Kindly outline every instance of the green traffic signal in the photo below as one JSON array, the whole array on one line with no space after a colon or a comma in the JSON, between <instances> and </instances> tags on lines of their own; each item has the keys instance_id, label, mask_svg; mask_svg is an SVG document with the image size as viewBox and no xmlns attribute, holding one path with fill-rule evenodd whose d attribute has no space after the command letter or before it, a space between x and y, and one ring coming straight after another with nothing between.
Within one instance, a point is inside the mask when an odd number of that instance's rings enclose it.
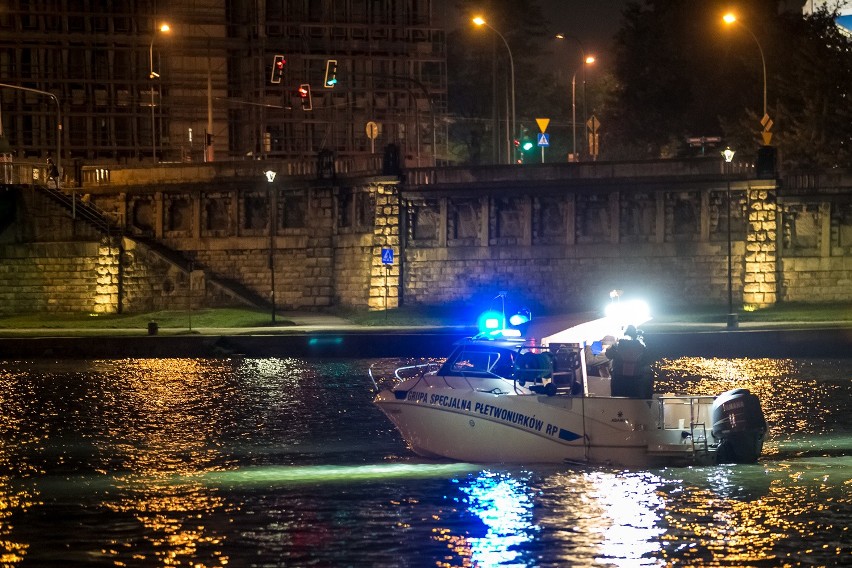
<instances>
[{"instance_id":1,"label":"green traffic signal","mask_svg":"<svg viewBox=\"0 0 852 568\"><path fill-rule=\"evenodd\" d=\"M324 87L329 88L334 88L338 82L337 77L337 60L333 60L329 59L331 60L327 60L325 76Z\"/></svg>"},{"instance_id":2,"label":"green traffic signal","mask_svg":"<svg viewBox=\"0 0 852 568\"><path fill-rule=\"evenodd\" d=\"M533 142L529 140L527 140L523 142L522 148L524 151L528 151L532 149L533 147Z\"/></svg>"}]
</instances>

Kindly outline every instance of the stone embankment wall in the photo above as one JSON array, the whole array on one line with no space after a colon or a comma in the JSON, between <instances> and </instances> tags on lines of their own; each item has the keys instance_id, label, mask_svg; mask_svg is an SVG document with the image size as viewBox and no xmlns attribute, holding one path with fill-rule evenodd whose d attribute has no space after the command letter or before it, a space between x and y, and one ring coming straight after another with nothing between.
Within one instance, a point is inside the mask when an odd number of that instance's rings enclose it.
<instances>
[{"instance_id":1,"label":"stone embankment wall","mask_svg":"<svg viewBox=\"0 0 852 568\"><path fill-rule=\"evenodd\" d=\"M162 310L189 309L203 305L210 306L240 305L242 301L229 291L206 281L204 271L188 270L149 246L130 238L104 235L84 221L72 218L67 211L39 192L38 188L28 187L18 190L14 204L16 221L0 229L0 314L82 312L97 315L121 312L134 313Z\"/></svg>"},{"instance_id":2,"label":"stone embankment wall","mask_svg":"<svg viewBox=\"0 0 852 568\"><path fill-rule=\"evenodd\" d=\"M729 274L733 309L756 309L782 302L852 302L852 207L848 198L852 176L830 180L803 192L794 187L777 186L775 180L751 180L748 172L710 176L693 171L689 176L669 178L636 170L627 178L605 174L596 179L536 180L522 177L502 179L487 172L421 172L404 189L406 217L403 292L405 303L429 305L478 299L480 303L492 301L497 291L508 291L517 301L548 309L598 307L614 288L649 299L655 305L724 305L728 302ZM731 264L728 270L728 229L730 228Z\"/></svg>"},{"instance_id":3,"label":"stone embankment wall","mask_svg":"<svg viewBox=\"0 0 852 568\"><path fill-rule=\"evenodd\" d=\"M828 174L791 176L779 193L777 236L779 247L778 272L779 301L815 303L848 302L852 297L852 172L836 171Z\"/></svg>"},{"instance_id":4,"label":"stone embankment wall","mask_svg":"<svg viewBox=\"0 0 852 568\"><path fill-rule=\"evenodd\" d=\"M848 197L852 178L776 186L775 180L754 180L747 171L725 176L715 162L694 160L667 176L662 164L582 165L583 171L550 167L414 170L401 183L395 176L318 180L295 177L264 179L240 177L221 179L202 174L195 184L183 174L165 177L156 184L131 185L132 177L98 170L97 182L78 190L124 229L125 238L106 238L30 188L22 188L15 223L0 228L0 312L37 311L134 312L208 305L267 305L273 298L278 309L318 309L335 306L381 309L402 304L491 303L499 291L532 307L560 310L597 307L613 288L646 298L656 305L726 304L730 280L733 308L760 308L779 302L842 302L852 300L852 206ZM391 264L381 261L386 248L394 253ZM728 241L732 260L728 271Z\"/></svg>"}]
</instances>

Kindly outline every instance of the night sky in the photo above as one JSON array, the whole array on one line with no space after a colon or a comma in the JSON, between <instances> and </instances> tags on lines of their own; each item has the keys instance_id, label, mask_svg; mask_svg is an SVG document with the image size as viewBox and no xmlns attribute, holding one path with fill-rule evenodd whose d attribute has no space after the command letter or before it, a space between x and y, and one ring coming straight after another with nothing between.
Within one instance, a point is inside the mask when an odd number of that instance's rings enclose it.
<instances>
[{"instance_id":1,"label":"night sky","mask_svg":"<svg viewBox=\"0 0 852 568\"><path fill-rule=\"evenodd\" d=\"M630 0L538 0L547 22L545 32L551 37L559 32L579 39L587 53L593 54L604 64L614 35L621 25L621 13ZM470 15L476 11L477 1L467 1L467 8L451 15L456 23L449 28L469 26ZM454 0L448 0L449 6L458 6ZM559 54L555 52L554 64L558 64ZM549 42L551 48L555 48L559 42Z\"/></svg>"},{"instance_id":2,"label":"night sky","mask_svg":"<svg viewBox=\"0 0 852 568\"><path fill-rule=\"evenodd\" d=\"M561 31L567 35L572 35L580 39L588 52L601 53L606 50L613 36L620 26L622 9L628 4L628 0L539 0L549 22L553 32Z\"/></svg>"}]
</instances>

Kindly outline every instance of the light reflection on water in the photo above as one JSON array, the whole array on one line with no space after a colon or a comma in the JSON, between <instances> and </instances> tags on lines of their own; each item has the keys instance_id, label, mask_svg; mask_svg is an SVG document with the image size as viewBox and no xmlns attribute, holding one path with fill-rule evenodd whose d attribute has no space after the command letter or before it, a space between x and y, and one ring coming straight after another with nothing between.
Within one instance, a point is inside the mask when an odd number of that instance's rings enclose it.
<instances>
[{"instance_id":1,"label":"light reflection on water","mask_svg":"<svg viewBox=\"0 0 852 568\"><path fill-rule=\"evenodd\" d=\"M424 566L628 566L711 565L715 566L842 565L851 553L847 523L852 514L852 361L816 361L686 358L658 363L660 389L702 395L745 386L760 396L770 429L765 458L757 465L636 471L550 466L524 468L431 462L415 459L371 400L368 361L280 359L148 360L1 364L0 377L0 565L209 566Z\"/></svg>"}]
</instances>

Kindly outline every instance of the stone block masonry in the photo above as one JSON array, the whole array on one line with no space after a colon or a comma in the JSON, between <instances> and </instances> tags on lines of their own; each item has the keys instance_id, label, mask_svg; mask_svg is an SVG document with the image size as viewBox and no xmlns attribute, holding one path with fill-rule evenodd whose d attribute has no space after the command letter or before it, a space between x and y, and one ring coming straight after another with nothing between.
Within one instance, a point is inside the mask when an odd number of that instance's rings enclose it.
<instances>
[{"instance_id":1,"label":"stone block masonry","mask_svg":"<svg viewBox=\"0 0 852 568\"><path fill-rule=\"evenodd\" d=\"M101 267L98 242L51 242L26 245L5 244L0 246L0 314L54 313L84 311L90 313L103 313L97 300L99 293L98 271Z\"/></svg>"},{"instance_id":2,"label":"stone block masonry","mask_svg":"<svg viewBox=\"0 0 852 568\"><path fill-rule=\"evenodd\" d=\"M175 183L133 185L131 174L103 178L126 181L83 188L83 194L124 228L124 236L105 239L58 207L43 204L28 187L15 222L0 233L0 311L83 311L88 313L137 312L195 306L254 305L267 307L274 297L277 309L321 309L339 306L379 310L411 305L489 303L500 290L531 308L558 311L599 308L613 288L646 298L655 306L726 305L728 292L727 235L731 238L731 283L735 309L756 309L790 301L845 302L852 300L852 207L843 188L797 193L770 180L754 180L745 175L730 177L705 169L714 162L705 160L667 176L661 163L645 171L641 163L619 168L587 163L573 167L505 167L411 171L403 177L370 177L328 180L200 177L195 183L181 175ZM385 249L393 252L393 263L382 262Z\"/></svg>"}]
</instances>

